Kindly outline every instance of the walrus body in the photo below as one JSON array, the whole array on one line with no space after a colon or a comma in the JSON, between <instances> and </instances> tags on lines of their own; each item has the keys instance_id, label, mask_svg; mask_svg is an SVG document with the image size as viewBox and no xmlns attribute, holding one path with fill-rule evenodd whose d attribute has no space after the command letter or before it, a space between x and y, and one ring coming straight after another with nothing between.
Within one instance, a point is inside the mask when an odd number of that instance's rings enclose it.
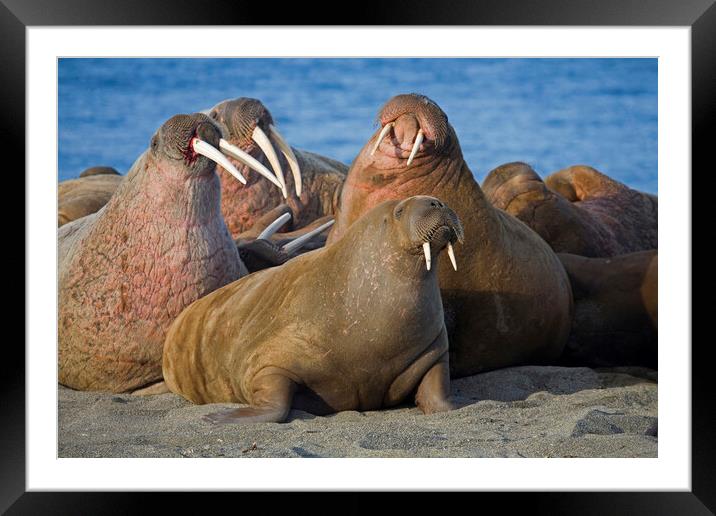
<instances>
[{"instance_id":1,"label":"walrus body","mask_svg":"<svg viewBox=\"0 0 716 516\"><path fill-rule=\"evenodd\" d=\"M131 391L161 379L161 357L166 330L178 314L193 301L247 273L220 213L220 186L213 162L198 153L201 144L217 146L221 133L212 120L203 115L177 115L166 122L153 137L151 147L138 159L106 206L95 213L66 225L58 230L59 248L59 382L69 387L82 390Z\"/></svg>"},{"instance_id":2,"label":"walrus body","mask_svg":"<svg viewBox=\"0 0 716 516\"><path fill-rule=\"evenodd\" d=\"M658 253L654 250L631 253L610 258L590 258L569 254L558 254L568 274L574 293L575 311L571 334L562 359L564 364L598 366L637 365L657 368L658 324Z\"/></svg>"},{"instance_id":3,"label":"walrus body","mask_svg":"<svg viewBox=\"0 0 716 516\"><path fill-rule=\"evenodd\" d=\"M302 228L316 219L333 214L337 205L338 195L348 169L347 165L317 154L297 149L290 148L300 170L300 192L296 175L288 172L295 170L290 166L288 156L280 150L287 145L273 127L273 119L269 111L258 99L239 98L221 102L209 111L209 115L226 128L227 140L279 175L285 183L288 197L284 198L282 192L271 184L260 180L256 173L248 173L248 167L237 160L233 161L239 170L243 170L248 180L246 186L239 185L221 166L217 169L222 185L222 212L232 236L236 238L254 226L258 218L285 202L289 206L293 214L292 222L283 229L287 231ZM262 149L259 145L260 140L254 135L257 127L267 140ZM267 156L271 154L272 164Z\"/></svg>"},{"instance_id":4,"label":"walrus body","mask_svg":"<svg viewBox=\"0 0 716 516\"><path fill-rule=\"evenodd\" d=\"M58 227L96 212L108 202L123 180L123 176L109 173L90 173L75 179L63 181L58 184Z\"/></svg>"},{"instance_id":5,"label":"walrus body","mask_svg":"<svg viewBox=\"0 0 716 516\"><path fill-rule=\"evenodd\" d=\"M605 257L658 248L658 200L656 196L634 190L589 167L583 166L570 167L548 176L544 182L528 164L517 162L502 165L490 172L483 183L483 189L488 200L495 206L518 218L539 234L555 251L591 257Z\"/></svg>"},{"instance_id":6,"label":"walrus body","mask_svg":"<svg viewBox=\"0 0 716 516\"><path fill-rule=\"evenodd\" d=\"M549 362L559 358L569 333L572 313L571 289L564 269L555 254L541 238L517 219L495 208L488 202L463 159L457 137L446 116L435 103L420 95L400 95L390 100L378 115L383 128L373 136L354 161L344 184L335 225L328 238L328 245L336 245L354 222L364 213L382 201L420 194L435 195L455 210L465 228L465 244L456 248L460 271L456 275L444 261L437 267L450 344L450 363L453 376L464 376L491 369L519 364Z\"/></svg>"},{"instance_id":7,"label":"walrus body","mask_svg":"<svg viewBox=\"0 0 716 516\"><path fill-rule=\"evenodd\" d=\"M396 405L417 389L416 402L425 413L450 409L449 392L448 345L436 273L426 268L422 247L429 244L434 255L463 235L456 216L435 198L416 197L401 202L387 201L358 221L338 244L299 256L282 266L252 274L197 301L184 310L169 329L164 348L164 377L168 388L195 403L235 402L248 404L252 407L211 415L208 420L221 423L233 422L284 421L291 407L322 414L344 410L369 410Z\"/></svg>"}]
</instances>

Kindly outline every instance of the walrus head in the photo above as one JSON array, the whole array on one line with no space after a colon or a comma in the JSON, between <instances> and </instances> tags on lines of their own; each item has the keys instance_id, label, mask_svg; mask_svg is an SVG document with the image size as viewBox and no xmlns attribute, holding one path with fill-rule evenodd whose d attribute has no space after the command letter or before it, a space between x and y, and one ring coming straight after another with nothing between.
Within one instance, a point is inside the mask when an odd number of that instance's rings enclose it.
<instances>
[{"instance_id":1,"label":"walrus head","mask_svg":"<svg viewBox=\"0 0 716 516\"><path fill-rule=\"evenodd\" d=\"M199 112L191 115L181 114L175 115L165 122L152 137L150 145L150 152L155 159L164 160L173 165L173 169L180 170L190 176L196 176L212 174L216 164L223 166L233 174L240 181L245 184L246 180L227 158L218 150L223 140L220 128L209 118Z\"/></svg>"},{"instance_id":2,"label":"walrus head","mask_svg":"<svg viewBox=\"0 0 716 516\"><path fill-rule=\"evenodd\" d=\"M382 130L369 143L371 156L375 157L376 164L380 169L382 166L407 168L414 164L419 165L451 151L451 146L456 140L453 129L448 122L447 116L436 103L424 95L412 93L398 95L390 99L380 110L377 118Z\"/></svg>"},{"instance_id":3,"label":"walrus head","mask_svg":"<svg viewBox=\"0 0 716 516\"><path fill-rule=\"evenodd\" d=\"M223 101L210 110L209 116L226 128L228 144L221 148L238 161L241 166L252 168L274 183L282 192L285 199L288 195L286 183L276 149L285 157L291 169L297 196L301 196L302 184L298 162L291 148L277 130L271 114L260 100L242 97L236 99ZM270 172L259 160L262 152L273 169L274 173Z\"/></svg>"},{"instance_id":4,"label":"walrus head","mask_svg":"<svg viewBox=\"0 0 716 516\"><path fill-rule=\"evenodd\" d=\"M437 198L426 196L414 196L397 203L392 212L392 216L398 223L401 245L406 250L412 254L423 254L427 271L431 270L432 256L446 248L454 269L458 270L453 245L456 241L464 242L464 232L460 221L456 213Z\"/></svg>"}]
</instances>

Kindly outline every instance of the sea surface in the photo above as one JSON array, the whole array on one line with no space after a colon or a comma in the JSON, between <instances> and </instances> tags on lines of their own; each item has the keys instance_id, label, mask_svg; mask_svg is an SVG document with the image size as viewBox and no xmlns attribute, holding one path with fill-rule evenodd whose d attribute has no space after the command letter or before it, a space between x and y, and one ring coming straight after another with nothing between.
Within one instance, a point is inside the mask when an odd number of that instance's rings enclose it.
<instances>
[{"instance_id":1,"label":"sea surface","mask_svg":"<svg viewBox=\"0 0 716 516\"><path fill-rule=\"evenodd\" d=\"M62 58L58 66L59 180L74 178L86 167L109 164L124 174L145 148L156 129L173 114L204 110L225 99L243 96L258 98L269 108L283 136L295 147L320 153L349 164L376 129L376 114L385 101L398 93L419 92L431 97L446 112L459 137L465 159L479 182L496 166L511 161L529 162L541 176L574 164L587 164L637 189L657 194L657 59L373 59L113 59Z\"/></svg>"}]
</instances>

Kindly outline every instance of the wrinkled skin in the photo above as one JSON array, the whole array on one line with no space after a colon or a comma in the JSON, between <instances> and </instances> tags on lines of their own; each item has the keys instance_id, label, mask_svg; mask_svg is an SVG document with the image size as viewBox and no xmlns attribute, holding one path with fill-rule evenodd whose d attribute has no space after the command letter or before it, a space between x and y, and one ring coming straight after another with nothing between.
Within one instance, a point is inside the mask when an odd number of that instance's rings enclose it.
<instances>
[{"instance_id":1,"label":"wrinkled skin","mask_svg":"<svg viewBox=\"0 0 716 516\"><path fill-rule=\"evenodd\" d=\"M166 122L153 137L150 148L137 160L107 205L97 212L59 228L59 317L59 383L75 389L121 392L131 391L160 380L162 349L167 328L180 312L192 302L247 273L220 213L220 184L213 162L191 151L190 140L194 135L217 147L221 132L206 115L177 115Z\"/></svg>"},{"instance_id":2,"label":"wrinkled skin","mask_svg":"<svg viewBox=\"0 0 716 516\"><path fill-rule=\"evenodd\" d=\"M271 165L262 151L251 138L254 128L258 124L271 141L281 164L288 191L288 198L284 199L279 189L257 173L232 158L232 162L247 179L247 185L242 185L221 167L217 167L222 187L222 212L232 236L237 239L240 234L250 229L262 215L285 202L292 210L294 217L282 231L288 231L300 228L317 219L334 213L338 194L348 168L345 164L310 152L294 149L302 174L302 194L299 199L296 195L294 181L288 163L279 148L269 129L269 124L274 124L271 114L259 100L247 98L239 98L222 102L210 110L209 115L224 126L227 140L251 155L272 171Z\"/></svg>"},{"instance_id":3,"label":"wrinkled skin","mask_svg":"<svg viewBox=\"0 0 716 516\"><path fill-rule=\"evenodd\" d=\"M89 174L76 179L67 180L59 183L58 188L58 227L96 212L108 202L123 180L123 176L111 174Z\"/></svg>"},{"instance_id":4,"label":"wrinkled skin","mask_svg":"<svg viewBox=\"0 0 716 516\"><path fill-rule=\"evenodd\" d=\"M251 406L208 415L208 420L215 423L237 423L285 420L291 407L321 415L344 410L372 410L396 405L412 394L423 413L451 410L447 340L436 272L426 270L421 244L429 233L433 257L436 262L440 251L463 234L455 214L434 197L416 197L405 200L385 202L355 223L339 243L298 257L279 268L266 270L243 278L193 303L177 319L168 332L164 352L164 376L168 388L195 403L236 402Z\"/></svg>"},{"instance_id":5,"label":"wrinkled skin","mask_svg":"<svg viewBox=\"0 0 716 516\"><path fill-rule=\"evenodd\" d=\"M352 164L344 185L335 225L328 238L328 246L337 245L355 221L374 206L387 199L401 199L412 195L427 194L436 196L454 209L465 227L465 242L455 247L458 271L454 273L448 260L440 260L438 272L450 345L450 361L452 376L464 376L487 370L520 364L554 362L561 353L569 333L572 307L571 291L565 271L555 254L540 237L512 216L493 207L486 199L463 158L457 137L446 116L436 104L425 97L414 95L398 95L390 100L379 113L380 126L394 121L395 126L382 140L375 154L370 155L380 131L373 135ZM411 165L406 164L419 128L425 133L425 139Z\"/></svg>"},{"instance_id":6,"label":"wrinkled skin","mask_svg":"<svg viewBox=\"0 0 716 516\"><path fill-rule=\"evenodd\" d=\"M656 196L636 191L587 166L573 166L550 175L544 182L528 164L517 162L502 165L490 172L483 183L483 190L488 200L495 206L518 218L539 234L555 251L593 257L605 257L658 248L658 200Z\"/></svg>"},{"instance_id":7,"label":"wrinkled skin","mask_svg":"<svg viewBox=\"0 0 716 516\"><path fill-rule=\"evenodd\" d=\"M594 367L603 367L621 365L637 365L657 368L658 322L658 254L656 250L649 250L608 258L592 258L562 253L558 255L568 273L574 294L575 312L571 334L562 359L565 365L588 365Z\"/></svg>"}]
</instances>

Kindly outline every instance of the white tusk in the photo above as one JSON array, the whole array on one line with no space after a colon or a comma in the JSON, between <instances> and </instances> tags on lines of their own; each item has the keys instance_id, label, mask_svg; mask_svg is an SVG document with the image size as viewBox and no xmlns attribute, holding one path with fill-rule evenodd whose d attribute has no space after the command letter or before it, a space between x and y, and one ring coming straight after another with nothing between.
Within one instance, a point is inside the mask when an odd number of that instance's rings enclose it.
<instances>
[{"instance_id":1,"label":"white tusk","mask_svg":"<svg viewBox=\"0 0 716 516\"><path fill-rule=\"evenodd\" d=\"M382 129L374 146L370 154L370 155L374 155L374 154L378 148L383 139L390 130L394 125L394 122L389 122L389 123L385 125Z\"/></svg>"},{"instance_id":2,"label":"white tusk","mask_svg":"<svg viewBox=\"0 0 716 516\"><path fill-rule=\"evenodd\" d=\"M258 236L257 239L267 239L271 237L275 232L287 222L291 219L291 213L284 213L263 230Z\"/></svg>"},{"instance_id":3,"label":"white tusk","mask_svg":"<svg viewBox=\"0 0 716 516\"><path fill-rule=\"evenodd\" d=\"M430 246L429 242L425 242L423 243L423 247L426 263L426 267L429 272L431 268L431 253Z\"/></svg>"},{"instance_id":4,"label":"white tusk","mask_svg":"<svg viewBox=\"0 0 716 516\"><path fill-rule=\"evenodd\" d=\"M222 138L220 141L220 150L241 162L245 165L254 170L280 188L285 198L287 197L285 189L274 175L262 164L246 152Z\"/></svg>"},{"instance_id":5,"label":"white tusk","mask_svg":"<svg viewBox=\"0 0 716 516\"><path fill-rule=\"evenodd\" d=\"M407 162L407 166L410 166L424 138L424 134L422 130L423 129L419 129L414 142L411 153L409 157Z\"/></svg>"},{"instance_id":6,"label":"white tusk","mask_svg":"<svg viewBox=\"0 0 716 516\"><path fill-rule=\"evenodd\" d=\"M274 170L274 172L284 190L286 186L285 179L278 158L272 145L268 138L258 125L256 125L252 135L252 138L265 154Z\"/></svg>"},{"instance_id":7,"label":"white tusk","mask_svg":"<svg viewBox=\"0 0 716 516\"><path fill-rule=\"evenodd\" d=\"M335 220L331 220L315 229L285 244L282 248L282 250L289 254L301 248L301 247L315 236L319 234L334 224Z\"/></svg>"},{"instance_id":8,"label":"white tusk","mask_svg":"<svg viewBox=\"0 0 716 516\"><path fill-rule=\"evenodd\" d=\"M192 147L195 152L208 158L225 168L228 171L242 183L246 184L247 181L234 165L217 149L210 144L195 137L191 141Z\"/></svg>"},{"instance_id":9,"label":"white tusk","mask_svg":"<svg viewBox=\"0 0 716 516\"><path fill-rule=\"evenodd\" d=\"M276 141L280 149L286 158L288 162L292 172L297 197L301 197L302 187L302 179L298 161L292 149L272 124L269 128L272 134L276 139Z\"/></svg>"},{"instance_id":10,"label":"white tusk","mask_svg":"<svg viewBox=\"0 0 716 516\"><path fill-rule=\"evenodd\" d=\"M447 248L448 255L455 271L457 271L457 267L456 260L453 247L451 243L448 243Z\"/></svg>"}]
</instances>

